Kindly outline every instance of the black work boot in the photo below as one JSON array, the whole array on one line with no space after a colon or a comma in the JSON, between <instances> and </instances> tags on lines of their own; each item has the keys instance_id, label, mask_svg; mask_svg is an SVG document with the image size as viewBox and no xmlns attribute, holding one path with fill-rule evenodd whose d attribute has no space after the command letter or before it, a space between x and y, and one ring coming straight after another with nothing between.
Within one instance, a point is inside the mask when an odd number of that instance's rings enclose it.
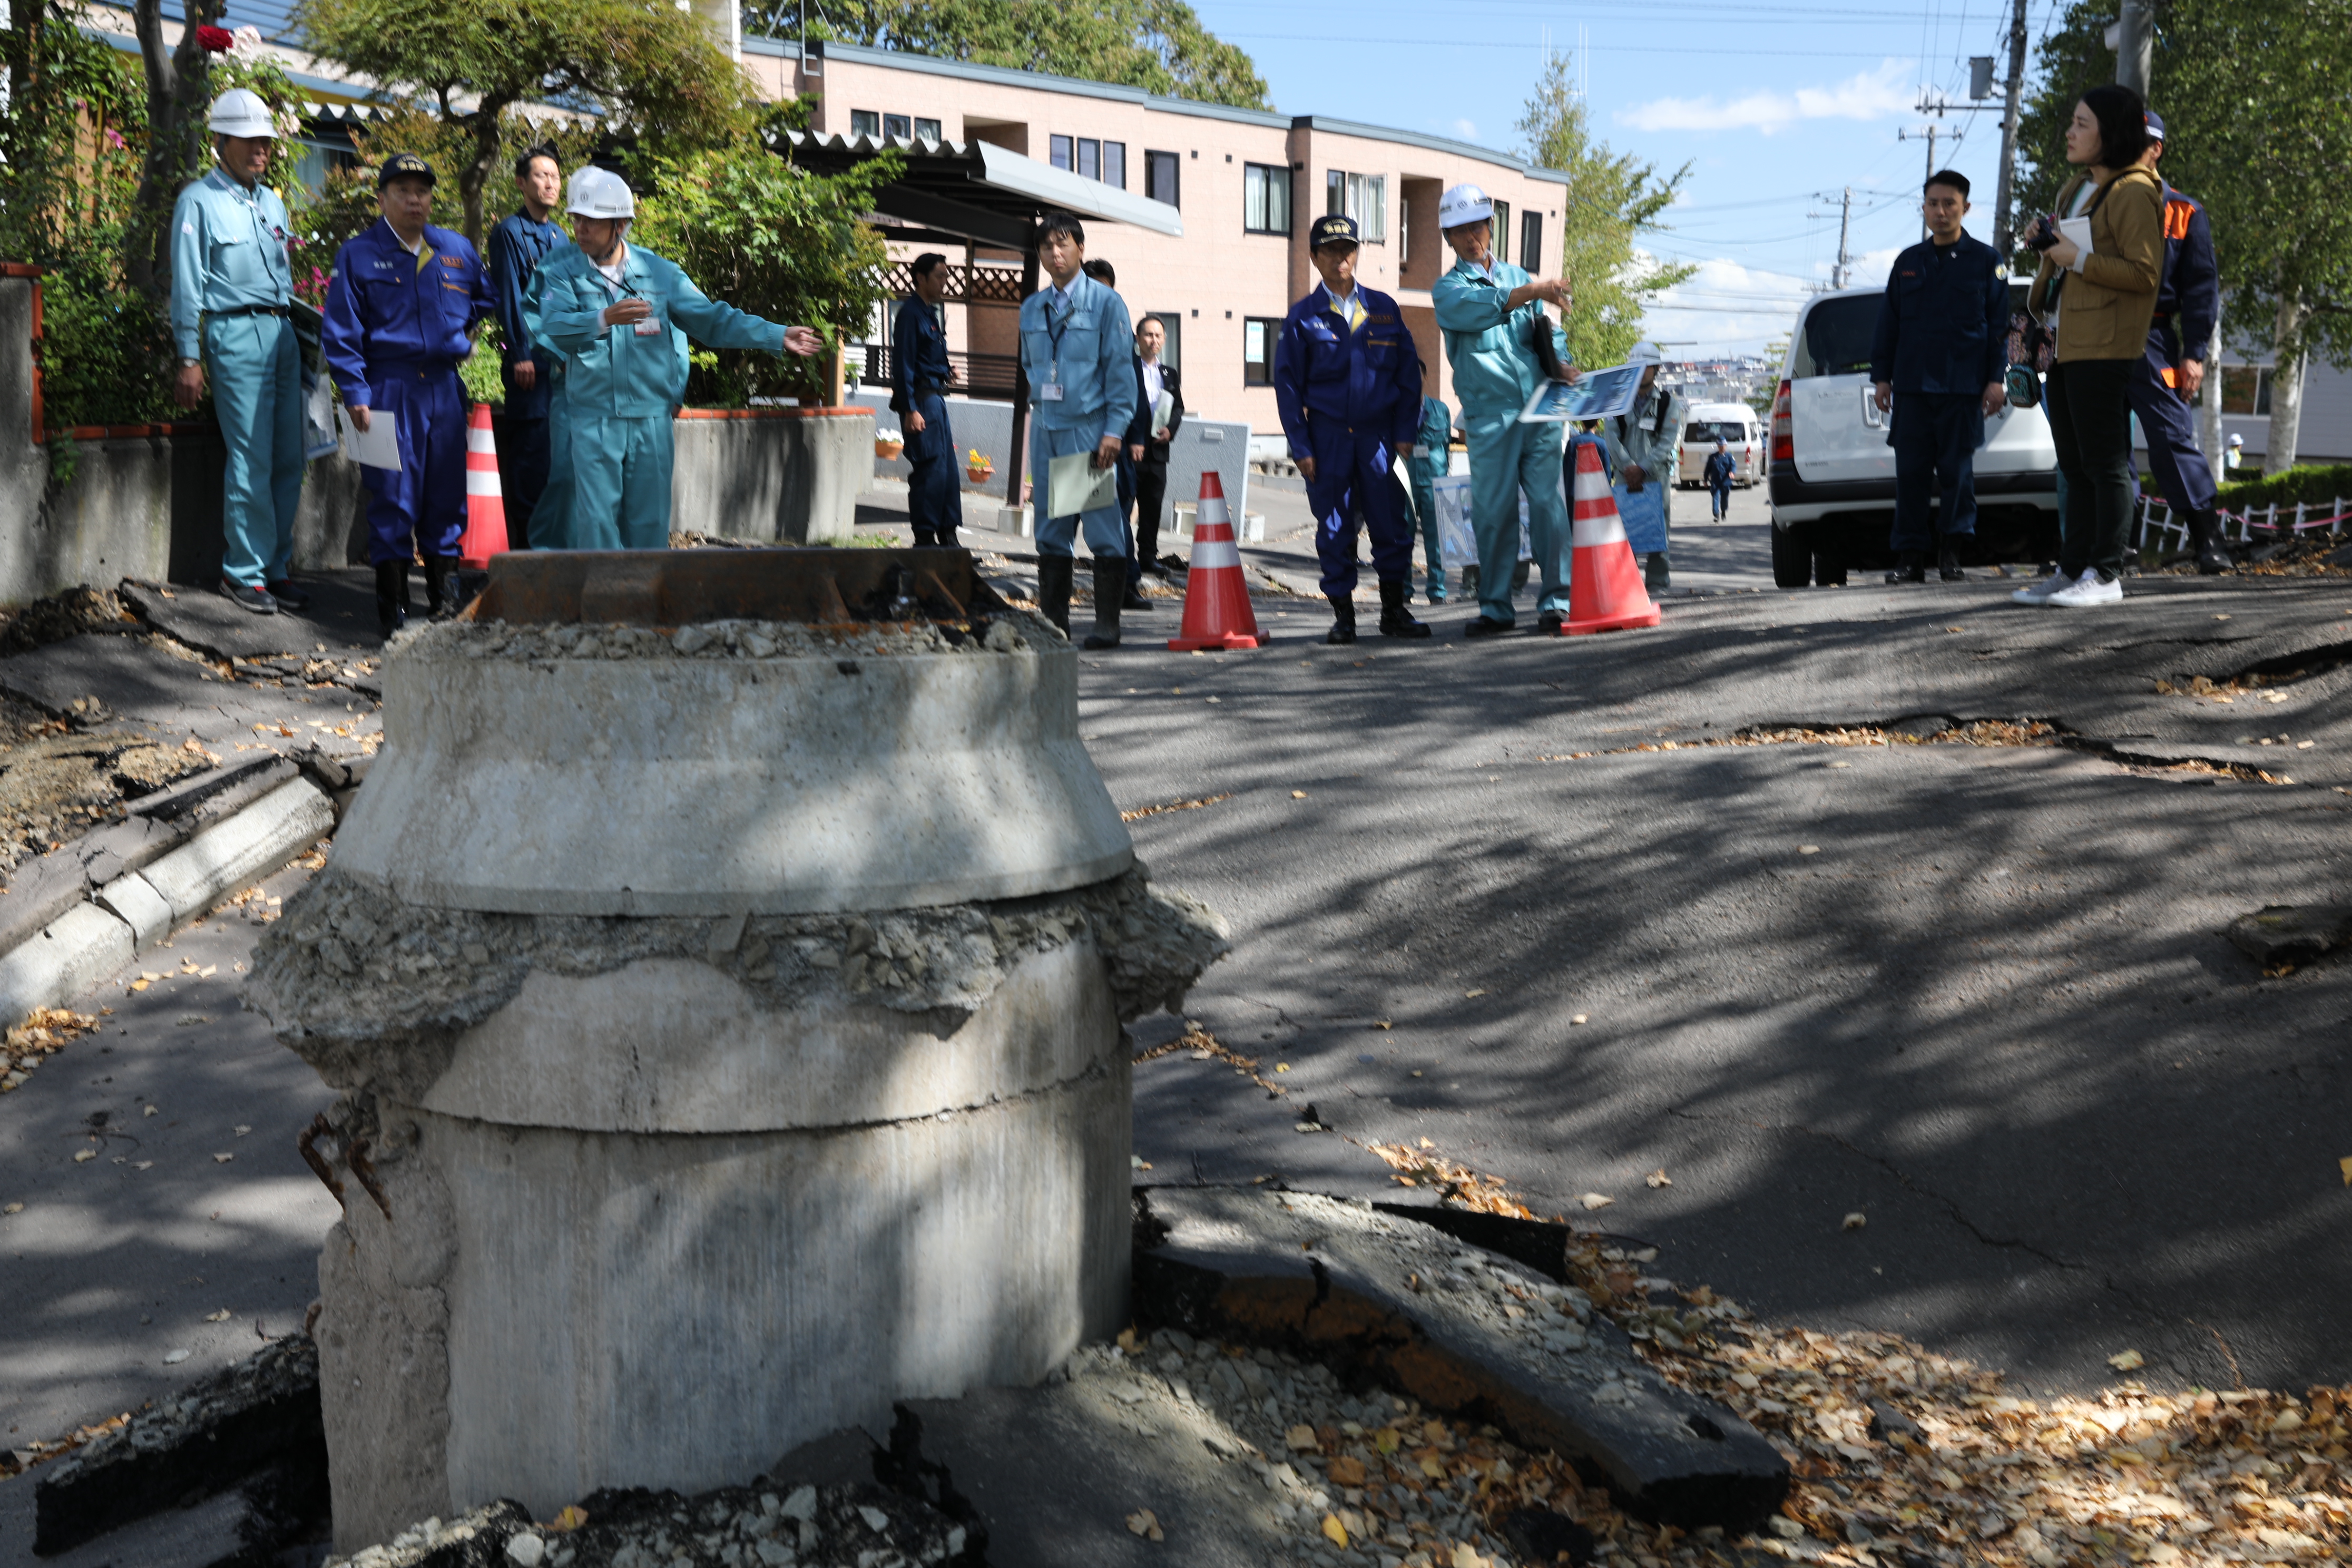
<instances>
[{"instance_id":1,"label":"black work boot","mask_svg":"<svg viewBox=\"0 0 2352 1568\"><path fill-rule=\"evenodd\" d=\"M1038 564L1039 583L1039 610L1046 619L1067 636L1069 628L1069 611L1076 563L1071 556L1041 555Z\"/></svg>"},{"instance_id":2,"label":"black work boot","mask_svg":"<svg viewBox=\"0 0 2352 1568\"><path fill-rule=\"evenodd\" d=\"M1380 585L1381 611L1379 630L1383 637L1423 639L1431 636L1431 628L1412 616L1409 609L1410 585L1407 579L1381 579Z\"/></svg>"},{"instance_id":3,"label":"black work boot","mask_svg":"<svg viewBox=\"0 0 2352 1568\"><path fill-rule=\"evenodd\" d=\"M406 624L408 613L408 562L401 561L376 563L375 567L375 600L381 637L387 641Z\"/></svg>"},{"instance_id":4,"label":"black work boot","mask_svg":"<svg viewBox=\"0 0 2352 1568\"><path fill-rule=\"evenodd\" d=\"M1358 641L1355 611L1351 595L1328 595L1335 618L1335 623L1324 640L1329 645L1351 645Z\"/></svg>"},{"instance_id":5,"label":"black work boot","mask_svg":"<svg viewBox=\"0 0 2352 1568\"><path fill-rule=\"evenodd\" d=\"M1123 556L1098 555L1092 557L1095 628L1081 644L1087 649L1113 649L1120 646L1120 620L1123 600L1128 591L1128 563Z\"/></svg>"},{"instance_id":6,"label":"black work boot","mask_svg":"<svg viewBox=\"0 0 2352 1568\"><path fill-rule=\"evenodd\" d=\"M1128 560L1122 580L1124 590L1122 607L1127 610L1148 611L1152 608L1151 602L1140 593L1140 585L1143 569L1140 560Z\"/></svg>"},{"instance_id":7,"label":"black work boot","mask_svg":"<svg viewBox=\"0 0 2352 1568\"><path fill-rule=\"evenodd\" d=\"M1890 584L1923 584L1926 580L1924 552L1917 551L1904 551L1899 552L1895 568L1885 574L1885 582Z\"/></svg>"},{"instance_id":8,"label":"black work boot","mask_svg":"<svg viewBox=\"0 0 2352 1568\"><path fill-rule=\"evenodd\" d=\"M961 548L957 535L957 528L953 525L947 525L937 529L936 539L938 547L949 549Z\"/></svg>"},{"instance_id":9,"label":"black work boot","mask_svg":"<svg viewBox=\"0 0 2352 1568\"><path fill-rule=\"evenodd\" d=\"M455 617L462 606L462 595L457 575L458 561L456 556L425 556L425 561L428 614L431 620L441 621Z\"/></svg>"},{"instance_id":10,"label":"black work boot","mask_svg":"<svg viewBox=\"0 0 2352 1568\"><path fill-rule=\"evenodd\" d=\"M2223 574L2232 570L2234 563L2221 539L2221 522L2217 512L2209 509L2192 514L2189 521L2190 540L2200 574L2208 575Z\"/></svg>"},{"instance_id":11,"label":"black work boot","mask_svg":"<svg viewBox=\"0 0 2352 1568\"><path fill-rule=\"evenodd\" d=\"M1938 558L1939 578L1945 582L1965 581L1965 574L1959 563L1956 548L1948 543L1941 548Z\"/></svg>"}]
</instances>

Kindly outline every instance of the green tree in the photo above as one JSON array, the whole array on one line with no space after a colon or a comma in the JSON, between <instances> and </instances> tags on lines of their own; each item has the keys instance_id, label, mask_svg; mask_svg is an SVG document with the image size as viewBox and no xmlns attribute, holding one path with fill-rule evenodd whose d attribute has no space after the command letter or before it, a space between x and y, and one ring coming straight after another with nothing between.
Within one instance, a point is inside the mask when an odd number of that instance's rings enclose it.
<instances>
[{"instance_id":1,"label":"green tree","mask_svg":"<svg viewBox=\"0 0 2352 1568\"><path fill-rule=\"evenodd\" d=\"M2352 165L2352 112L2343 84L2352 78L2352 0L2159 0L2149 97L2168 122L2162 174L2207 205L2232 335L2268 341L2276 357L2266 469L2284 469L2297 454L2304 377L2313 354L2352 368L2352 202L2342 172ZM2019 138L2021 216L2048 210L2071 169L2063 161L2063 131L2082 91L2113 79L2115 60L2104 42L2105 0L2076 0L2041 47L2038 77Z\"/></svg>"},{"instance_id":2,"label":"green tree","mask_svg":"<svg viewBox=\"0 0 2352 1568\"><path fill-rule=\"evenodd\" d=\"M1517 126L1529 162L1570 176L1563 196L1560 275L1569 282L1574 301L1564 328L1578 363L1598 366L1619 363L1641 337L1643 308L1648 300L1692 276L1695 266L1657 262L1638 250L1639 236L1664 228L1659 221L1690 171L1687 163L1665 177L1633 154L1621 154L1591 137L1587 102L1575 88L1569 55L1552 57Z\"/></svg>"},{"instance_id":3,"label":"green tree","mask_svg":"<svg viewBox=\"0 0 2352 1568\"><path fill-rule=\"evenodd\" d=\"M510 135L509 111L527 102L555 100L594 110L647 137L689 144L723 142L750 123L749 83L692 12L630 0L468 0L454 7L439 0L304 0L297 14L308 47L396 91L415 92L430 100L441 121L466 131L470 145L457 178L463 233L478 245L482 241L485 195Z\"/></svg>"},{"instance_id":4,"label":"green tree","mask_svg":"<svg viewBox=\"0 0 2352 1568\"><path fill-rule=\"evenodd\" d=\"M829 0L809 28L812 37L953 59L1134 87L1155 94L1261 110L1272 107L1268 87L1245 51L1213 36L1185 0L1090 0L1075 5L1055 0ZM744 14L745 28L787 38L799 37L800 0L772 0Z\"/></svg>"}]
</instances>

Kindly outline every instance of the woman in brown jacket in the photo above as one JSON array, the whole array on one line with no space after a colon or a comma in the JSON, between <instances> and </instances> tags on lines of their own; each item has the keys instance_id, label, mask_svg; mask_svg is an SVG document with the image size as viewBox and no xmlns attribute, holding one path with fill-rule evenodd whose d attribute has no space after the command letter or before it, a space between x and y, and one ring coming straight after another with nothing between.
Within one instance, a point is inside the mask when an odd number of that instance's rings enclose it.
<instances>
[{"instance_id":1,"label":"woman in brown jacket","mask_svg":"<svg viewBox=\"0 0 2352 1568\"><path fill-rule=\"evenodd\" d=\"M2078 607L2118 602L2133 492L2127 384L2143 351L2160 282L2163 246L2163 186L2155 174L2137 163L2147 141L2144 103L2130 89L2110 85L2091 89L2074 107L2065 139L2067 162L2085 168L2061 191L2055 218L2088 218L2090 244L2080 246L2046 217L2026 237L2043 256L2028 296L2028 309L2056 331L2056 353L2047 384L2047 409L2064 497L2059 569L2054 576L2012 595L2021 603Z\"/></svg>"}]
</instances>

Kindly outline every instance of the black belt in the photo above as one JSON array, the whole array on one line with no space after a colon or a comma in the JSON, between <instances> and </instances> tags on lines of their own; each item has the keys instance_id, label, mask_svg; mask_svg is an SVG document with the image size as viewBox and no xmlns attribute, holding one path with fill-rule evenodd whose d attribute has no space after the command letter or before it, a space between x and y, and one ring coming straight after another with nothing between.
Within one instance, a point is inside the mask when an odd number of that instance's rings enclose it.
<instances>
[{"instance_id":1,"label":"black belt","mask_svg":"<svg viewBox=\"0 0 2352 1568\"><path fill-rule=\"evenodd\" d=\"M246 305L224 310L207 311L207 315L215 318L226 318L258 315L266 315L283 318L289 314L289 307L272 305Z\"/></svg>"}]
</instances>

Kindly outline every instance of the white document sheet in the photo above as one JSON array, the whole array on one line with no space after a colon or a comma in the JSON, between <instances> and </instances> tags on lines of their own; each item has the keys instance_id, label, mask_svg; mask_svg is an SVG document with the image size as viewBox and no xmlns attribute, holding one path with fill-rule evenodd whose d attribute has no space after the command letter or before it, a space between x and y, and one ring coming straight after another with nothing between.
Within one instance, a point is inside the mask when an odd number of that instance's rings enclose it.
<instances>
[{"instance_id":1,"label":"white document sheet","mask_svg":"<svg viewBox=\"0 0 2352 1568\"><path fill-rule=\"evenodd\" d=\"M1118 505L1118 471L1116 464L1098 470L1091 468L1094 453L1090 450L1054 458L1049 460L1048 504L1047 517L1064 517Z\"/></svg>"},{"instance_id":2,"label":"white document sheet","mask_svg":"<svg viewBox=\"0 0 2352 1568\"><path fill-rule=\"evenodd\" d=\"M338 407L337 416L343 452L362 465L397 472L403 468L398 445L396 416L382 410L373 411L369 429L363 432L352 426L347 410Z\"/></svg>"}]
</instances>

